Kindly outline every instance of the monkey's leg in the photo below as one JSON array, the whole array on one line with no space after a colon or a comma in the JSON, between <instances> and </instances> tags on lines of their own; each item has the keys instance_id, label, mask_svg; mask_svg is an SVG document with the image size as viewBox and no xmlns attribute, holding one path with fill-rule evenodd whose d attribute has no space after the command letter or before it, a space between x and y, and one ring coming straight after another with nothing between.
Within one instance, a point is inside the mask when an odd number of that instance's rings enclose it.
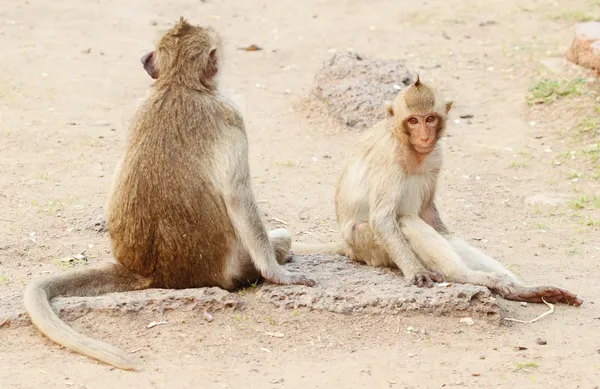
<instances>
[{"instance_id":1,"label":"monkey's leg","mask_svg":"<svg viewBox=\"0 0 600 389\"><path fill-rule=\"evenodd\" d=\"M406 281L412 285L432 287L434 282L442 282L442 277L438 272L427 270L421 263L398 228L397 225L389 216L390 225L379 224L382 228L378 234L367 222L354 224L345 236L348 245L351 249L351 259L364 262L372 266L379 266L396 267L401 270ZM396 224L395 228L391 224Z\"/></svg>"},{"instance_id":2,"label":"monkey's leg","mask_svg":"<svg viewBox=\"0 0 600 389\"><path fill-rule=\"evenodd\" d=\"M507 299L511 300L531 302L537 303L542 302L542 298L551 303L555 303L559 302L577 306L584 302L574 294L568 291L552 286L529 286L525 285L511 272L494 259L457 237L447 237L448 242L450 243L455 251L471 270L480 270L486 272L499 274L510 279L512 283L504 286L495 291Z\"/></svg>"},{"instance_id":3,"label":"monkey's leg","mask_svg":"<svg viewBox=\"0 0 600 389\"><path fill-rule=\"evenodd\" d=\"M497 288L499 284L511 283L513 281L507 276L475 270L471 270L456 252L450 243L429 225L420 218L413 215L402 215L400 218L401 229L410 246L419 257L424 265L427 269L441 273L445 280L453 282L464 283L470 283L485 286L491 288Z\"/></svg>"},{"instance_id":4,"label":"monkey's leg","mask_svg":"<svg viewBox=\"0 0 600 389\"><path fill-rule=\"evenodd\" d=\"M280 228L268 231L268 235L272 245L275 251L277 262L281 265L288 263L292 260L293 254L290 250L292 245L292 240L291 235L285 228Z\"/></svg>"},{"instance_id":5,"label":"monkey's leg","mask_svg":"<svg viewBox=\"0 0 600 389\"><path fill-rule=\"evenodd\" d=\"M402 219L402 229L414 251L418 254L428 269L439 271L447 281L462 283L468 283L485 286L507 299L511 300L533 302L542 302L542 298L551 303L561 302L574 305L579 305L583 302L570 292L552 286L539 286L529 287L514 279L514 275L505 272L500 273L469 269L466 262L475 263L478 257L481 262L486 261L477 250L471 248L467 249L465 244L460 245L460 249L469 259L463 261L449 241L443 237L421 219L410 215L404 215ZM492 263L487 260L488 266ZM481 265L475 265L481 267L486 265Z\"/></svg>"},{"instance_id":6,"label":"monkey's leg","mask_svg":"<svg viewBox=\"0 0 600 389\"><path fill-rule=\"evenodd\" d=\"M262 277L261 272L255 265L246 247L240 241L234 253L228 260L227 278L234 281L224 289L234 290L240 287L244 287L257 281ZM272 230L267 233L275 254L277 262L282 265L291 261L290 248L292 243L292 239L290 233L286 229L280 228Z\"/></svg>"},{"instance_id":7,"label":"monkey's leg","mask_svg":"<svg viewBox=\"0 0 600 389\"><path fill-rule=\"evenodd\" d=\"M518 281L517 277L511 272L496 260L474 247L470 245L460 238L452 236L444 236L468 268L472 270L476 270L485 272L501 274L506 276L514 281Z\"/></svg>"}]
</instances>

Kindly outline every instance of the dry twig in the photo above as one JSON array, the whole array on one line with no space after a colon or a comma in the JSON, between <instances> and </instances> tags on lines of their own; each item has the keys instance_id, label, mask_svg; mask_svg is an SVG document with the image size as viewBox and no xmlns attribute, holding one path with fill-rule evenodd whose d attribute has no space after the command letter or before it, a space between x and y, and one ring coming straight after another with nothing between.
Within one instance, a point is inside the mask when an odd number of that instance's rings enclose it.
<instances>
[{"instance_id":1,"label":"dry twig","mask_svg":"<svg viewBox=\"0 0 600 389\"><path fill-rule=\"evenodd\" d=\"M509 321L511 321L525 324L529 324L533 323L550 314L554 312L554 305L547 302L546 302L544 298L542 298L542 300L549 308L549 310L543 313L537 317L529 321L525 321L517 319L511 318L504 318L504 320Z\"/></svg>"}]
</instances>

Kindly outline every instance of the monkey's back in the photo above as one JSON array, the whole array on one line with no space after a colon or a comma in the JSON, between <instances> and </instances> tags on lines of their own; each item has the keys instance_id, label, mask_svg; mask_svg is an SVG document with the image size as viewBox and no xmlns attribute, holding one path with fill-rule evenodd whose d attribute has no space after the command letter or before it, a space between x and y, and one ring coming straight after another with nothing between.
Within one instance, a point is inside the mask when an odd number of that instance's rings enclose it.
<instances>
[{"instance_id":1,"label":"monkey's back","mask_svg":"<svg viewBox=\"0 0 600 389\"><path fill-rule=\"evenodd\" d=\"M134 272L152 279L152 287L179 288L210 286L223 286L226 256L236 237L227 212L223 195L215 185L212 170L216 144L225 128L219 116L220 107L213 97L179 87L154 90L147 102L138 111L132 123L121 171L115 185L108 212L108 228L115 259Z\"/></svg>"}]
</instances>

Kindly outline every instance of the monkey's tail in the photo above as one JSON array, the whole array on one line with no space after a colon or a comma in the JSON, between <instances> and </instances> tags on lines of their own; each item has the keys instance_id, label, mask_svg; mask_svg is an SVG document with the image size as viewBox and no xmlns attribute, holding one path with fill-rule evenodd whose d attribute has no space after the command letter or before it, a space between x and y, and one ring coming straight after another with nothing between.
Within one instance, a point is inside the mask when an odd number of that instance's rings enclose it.
<instances>
[{"instance_id":1,"label":"monkey's tail","mask_svg":"<svg viewBox=\"0 0 600 389\"><path fill-rule=\"evenodd\" d=\"M349 256L349 250L346 245L343 241L336 241L336 242L321 244L306 244L302 243L294 242L291 249L295 254L310 254L317 253L329 255L338 255Z\"/></svg>"},{"instance_id":2,"label":"monkey's tail","mask_svg":"<svg viewBox=\"0 0 600 389\"><path fill-rule=\"evenodd\" d=\"M58 296L91 296L114 292L122 292L149 288L151 280L134 274L119 264L113 264L99 269L88 269L35 280L26 287L24 298L25 307L31 318L32 323L46 336L55 342L71 350L124 370L134 370L135 365L126 352L109 344L91 338L79 333L63 322L53 310L50 304L51 299Z\"/></svg>"}]
</instances>

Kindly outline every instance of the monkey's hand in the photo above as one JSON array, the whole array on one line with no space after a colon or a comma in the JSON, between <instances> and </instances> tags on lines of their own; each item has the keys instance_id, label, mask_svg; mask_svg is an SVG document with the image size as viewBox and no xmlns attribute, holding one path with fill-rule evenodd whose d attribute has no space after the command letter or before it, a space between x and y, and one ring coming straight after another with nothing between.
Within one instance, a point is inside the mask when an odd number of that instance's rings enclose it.
<instances>
[{"instance_id":1,"label":"monkey's hand","mask_svg":"<svg viewBox=\"0 0 600 389\"><path fill-rule=\"evenodd\" d=\"M287 255L284 259L282 263L280 264L286 264L292 262L295 255L295 252L293 250L289 250L288 254Z\"/></svg>"},{"instance_id":2,"label":"monkey's hand","mask_svg":"<svg viewBox=\"0 0 600 389\"><path fill-rule=\"evenodd\" d=\"M429 288L433 286L434 282L442 282L443 280L442 276L440 273L433 271L428 271L424 269L412 274L407 274L405 278L409 285L415 285L419 287L423 287L425 286Z\"/></svg>"},{"instance_id":3,"label":"monkey's hand","mask_svg":"<svg viewBox=\"0 0 600 389\"><path fill-rule=\"evenodd\" d=\"M262 276L266 280L272 283L282 285L303 285L311 287L317 283L315 281L301 274L297 273L292 273L280 268L280 270L263 272Z\"/></svg>"}]
</instances>

